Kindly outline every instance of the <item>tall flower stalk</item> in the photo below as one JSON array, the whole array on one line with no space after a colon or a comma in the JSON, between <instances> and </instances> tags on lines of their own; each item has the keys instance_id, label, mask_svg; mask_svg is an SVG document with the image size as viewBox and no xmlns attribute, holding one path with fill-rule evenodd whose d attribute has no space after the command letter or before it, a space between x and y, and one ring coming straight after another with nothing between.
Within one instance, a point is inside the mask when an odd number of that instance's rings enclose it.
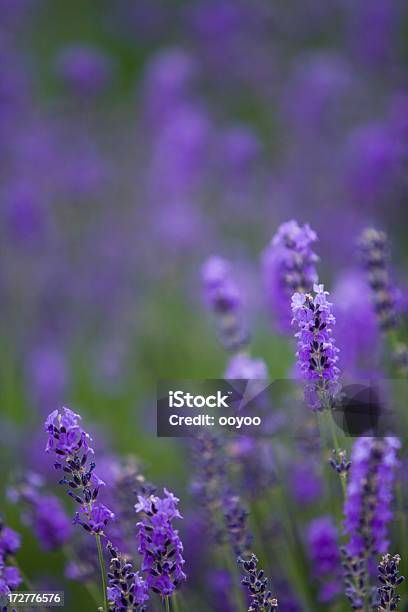
<instances>
[{"instance_id":1,"label":"tall flower stalk","mask_svg":"<svg viewBox=\"0 0 408 612\"><path fill-rule=\"evenodd\" d=\"M179 500L169 491L164 488L164 497L159 497L153 494L147 495L138 495L138 501L135 507L136 512L141 514L141 520L137 523L138 531L137 537L138 541L138 550L142 557L141 571L146 574L146 583L148 588L160 595L164 602L168 602L168 598L174 594L177 588L186 578L183 568L185 562L183 556L183 545L179 536L179 532L173 526L173 520L183 518L177 507Z\"/></svg>"},{"instance_id":2,"label":"tall flower stalk","mask_svg":"<svg viewBox=\"0 0 408 612\"><path fill-rule=\"evenodd\" d=\"M204 264L202 270L202 279L203 283L205 300L209 307L215 315L219 337L221 342L226 349L232 352L236 352L246 346L249 341L249 335L243 324L241 307L242 305L242 299L238 286L232 276L230 263L218 256L211 256Z\"/></svg>"},{"instance_id":3,"label":"tall flower stalk","mask_svg":"<svg viewBox=\"0 0 408 612\"><path fill-rule=\"evenodd\" d=\"M0 516L0 595L7 595L14 589L18 587L23 583L23 579L17 566L14 559L14 555L20 547L20 538L19 534L5 524ZM30 588L30 584L26 584L26 588Z\"/></svg>"},{"instance_id":4,"label":"tall flower stalk","mask_svg":"<svg viewBox=\"0 0 408 612\"><path fill-rule=\"evenodd\" d=\"M108 610L105 569L101 541L101 537L105 535L104 530L110 520L114 519L114 513L105 505L97 501L99 490L105 484L94 472L96 464L90 459L94 452L90 445L92 441L88 433L84 431L80 425L81 417L68 408L64 407L61 412L55 410L46 418L45 427L48 437L46 452L56 455L55 469L62 471L64 475L58 483L68 486L67 493L79 505L79 511L75 513L73 523L81 525L86 532L94 535L96 542L100 567L105 612Z\"/></svg>"},{"instance_id":5,"label":"tall flower stalk","mask_svg":"<svg viewBox=\"0 0 408 612\"><path fill-rule=\"evenodd\" d=\"M388 331L395 328L397 321L395 306L395 288L392 283L390 276L388 265L389 256L387 235L382 231L377 230L373 228L366 228L362 233L359 240L360 251L362 256L362 260L367 274L367 278L371 291L373 306L379 322L380 327L384 331Z\"/></svg>"},{"instance_id":6,"label":"tall flower stalk","mask_svg":"<svg viewBox=\"0 0 408 612\"><path fill-rule=\"evenodd\" d=\"M366 610L371 591L368 569L370 560L376 555L386 553L389 546L388 525L393 515L391 506L393 499L393 490L398 463L397 452L400 447L399 439L393 437L383 438L362 437L355 441L351 456L351 465L348 477L346 499L344 506L344 529L348 541L342 552L346 594L354 610Z\"/></svg>"},{"instance_id":7,"label":"tall flower stalk","mask_svg":"<svg viewBox=\"0 0 408 612\"><path fill-rule=\"evenodd\" d=\"M330 294L324 290L324 286L321 284L313 286L314 294L295 293L292 298L292 311L293 317L292 322L298 329L295 335L297 342L297 364L302 377L305 381L305 398L309 406L315 410L323 410L331 407L333 400L339 389L338 349L335 345L332 329L335 323L335 318L332 312L332 305L326 297Z\"/></svg>"},{"instance_id":8,"label":"tall flower stalk","mask_svg":"<svg viewBox=\"0 0 408 612\"><path fill-rule=\"evenodd\" d=\"M134 571L132 563L124 558L113 545L109 542L107 547L111 557L110 564L110 569L108 575L108 594L109 610L113 612L128 611L130 610L139 612L143 612L146 608L145 603L149 598L147 591L147 584L137 571Z\"/></svg>"}]
</instances>

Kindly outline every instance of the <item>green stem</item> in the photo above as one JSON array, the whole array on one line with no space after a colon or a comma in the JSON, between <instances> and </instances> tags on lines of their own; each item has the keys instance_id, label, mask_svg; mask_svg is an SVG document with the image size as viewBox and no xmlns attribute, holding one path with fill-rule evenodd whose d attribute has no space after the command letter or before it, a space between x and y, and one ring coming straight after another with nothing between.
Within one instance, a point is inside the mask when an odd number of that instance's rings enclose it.
<instances>
[{"instance_id":1,"label":"green stem","mask_svg":"<svg viewBox=\"0 0 408 612\"><path fill-rule=\"evenodd\" d=\"M236 610L240 612L246 612L246 606L244 606L243 598L243 594L241 586L238 566L233 563L231 556L231 552L227 546L224 550L225 562L229 572L231 575L233 583L233 594L235 601Z\"/></svg>"},{"instance_id":2,"label":"green stem","mask_svg":"<svg viewBox=\"0 0 408 612\"><path fill-rule=\"evenodd\" d=\"M168 596L166 596L165 599L165 608L166 612L170 612L170 600Z\"/></svg>"},{"instance_id":3,"label":"green stem","mask_svg":"<svg viewBox=\"0 0 408 612\"><path fill-rule=\"evenodd\" d=\"M329 417L331 433L335 451L337 453L341 450L339 445L335 422L334 421L333 415L331 411ZM344 498L346 498L346 484L345 479L343 475L340 475L340 480L342 488Z\"/></svg>"},{"instance_id":4,"label":"green stem","mask_svg":"<svg viewBox=\"0 0 408 612\"><path fill-rule=\"evenodd\" d=\"M174 591L171 601L172 601L172 605L174 612L179 612L180 610L179 604L178 601L177 593L178 592Z\"/></svg>"},{"instance_id":5,"label":"green stem","mask_svg":"<svg viewBox=\"0 0 408 612\"><path fill-rule=\"evenodd\" d=\"M108 612L107 588L105 573L105 568L102 549L100 535L96 534L95 536L97 545L99 561L101 574L101 579L103 591L103 606L104 612Z\"/></svg>"}]
</instances>

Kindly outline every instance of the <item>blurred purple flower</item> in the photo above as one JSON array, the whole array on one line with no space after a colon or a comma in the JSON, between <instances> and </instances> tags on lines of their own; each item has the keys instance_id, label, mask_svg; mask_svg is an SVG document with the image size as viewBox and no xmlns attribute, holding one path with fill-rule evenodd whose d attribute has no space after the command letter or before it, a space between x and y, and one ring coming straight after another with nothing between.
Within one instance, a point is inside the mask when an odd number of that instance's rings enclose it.
<instances>
[{"instance_id":1,"label":"blurred purple flower","mask_svg":"<svg viewBox=\"0 0 408 612\"><path fill-rule=\"evenodd\" d=\"M7 526L0 520L0 554L2 557L6 557L9 555L14 555L20 547L21 543L21 539L19 534L9 527Z\"/></svg>"},{"instance_id":2,"label":"blurred purple flower","mask_svg":"<svg viewBox=\"0 0 408 612\"><path fill-rule=\"evenodd\" d=\"M13 566L12 561L12 557L20 547L21 542L20 537L14 530L5 525L2 519L0 517L0 595L8 594L12 589L16 588L23 582L17 567Z\"/></svg>"},{"instance_id":3,"label":"blurred purple flower","mask_svg":"<svg viewBox=\"0 0 408 612\"><path fill-rule=\"evenodd\" d=\"M0 595L4 595L10 593L11 590L21 585L22 581L18 568L11 566L6 566L0 557Z\"/></svg>"},{"instance_id":4,"label":"blurred purple flower","mask_svg":"<svg viewBox=\"0 0 408 612\"><path fill-rule=\"evenodd\" d=\"M156 130L164 124L178 107L185 104L191 97L198 66L193 57L184 49L175 47L162 50L149 61L145 70L144 93L144 99L145 115L152 128Z\"/></svg>"},{"instance_id":5,"label":"blurred purple flower","mask_svg":"<svg viewBox=\"0 0 408 612\"><path fill-rule=\"evenodd\" d=\"M249 338L247 331L243 323L241 309L242 298L240 290L232 275L230 263L218 256L212 256L207 259L202 268L202 277L205 300L209 307L215 314L220 340L226 349L236 351L244 346L248 344Z\"/></svg>"},{"instance_id":6,"label":"blurred purple flower","mask_svg":"<svg viewBox=\"0 0 408 612\"><path fill-rule=\"evenodd\" d=\"M390 277L388 263L389 256L388 249L388 241L385 232L377 230L373 228L366 228L361 234L359 240L359 245L363 263L366 273L368 283L371 289L371 297L380 328L385 331L392 329L396 326L397 322L396 309L396 288L392 283Z\"/></svg>"},{"instance_id":7,"label":"blurred purple flower","mask_svg":"<svg viewBox=\"0 0 408 612\"><path fill-rule=\"evenodd\" d=\"M361 0L354 2L350 0L343 4L347 12L346 30L348 28L353 56L363 62L370 64L378 71L382 68L387 69L397 57L398 49L399 30L401 21L401 11L404 4L398 1L391 3L386 0L377 0L371 4Z\"/></svg>"},{"instance_id":8,"label":"blurred purple flower","mask_svg":"<svg viewBox=\"0 0 408 612\"><path fill-rule=\"evenodd\" d=\"M28 357L27 370L28 383L32 394L35 399L37 405L45 412L49 412L50 407L56 404L65 393L68 377L67 367L65 355L57 346L49 344L36 346Z\"/></svg>"},{"instance_id":9,"label":"blurred purple flower","mask_svg":"<svg viewBox=\"0 0 408 612\"><path fill-rule=\"evenodd\" d=\"M268 380L269 376L266 364L263 359L255 359L244 353L240 353L230 358L224 377L228 379Z\"/></svg>"},{"instance_id":10,"label":"blurred purple flower","mask_svg":"<svg viewBox=\"0 0 408 612\"><path fill-rule=\"evenodd\" d=\"M299 134L309 134L318 131L321 138L321 129L331 129L340 124L340 118L345 112L345 97L350 93L353 82L351 68L346 59L338 54L327 51L297 57L293 72L289 82L284 100L284 114L289 114L289 118Z\"/></svg>"},{"instance_id":11,"label":"blurred purple flower","mask_svg":"<svg viewBox=\"0 0 408 612\"><path fill-rule=\"evenodd\" d=\"M290 470L290 480L291 490L294 500L299 504L311 504L317 501L322 496L323 490L323 479L318 466L314 460L309 458L309 464L306 464L304 459L294 463Z\"/></svg>"},{"instance_id":12,"label":"blurred purple flower","mask_svg":"<svg viewBox=\"0 0 408 612\"><path fill-rule=\"evenodd\" d=\"M113 69L113 63L110 57L105 54L101 49L84 44L72 44L62 49L59 53L56 60L56 69L58 74L64 81L67 86L74 92L81 95L97 94L101 92L106 86L112 75Z\"/></svg>"},{"instance_id":13,"label":"blurred purple flower","mask_svg":"<svg viewBox=\"0 0 408 612\"><path fill-rule=\"evenodd\" d=\"M371 303L367 294L367 285L363 274L354 268L341 274L334 287L332 294L333 301L336 305L336 341L339 348L339 367L345 375L354 376L366 376L376 371L380 349L378 327Z\"/></svg>"},{"instance_id":14,"label":"blurred purple flower","mask_svg":"<svg viewBox=\"0 0 408 612\"><path fill-rule=\"evenodd\" d=\"M345 155L346 176L345 180L349 187L352 196L359 205L371 205L376 202L380 202L391 195L393 187L400 171L400 145L393 135L391 127L385 123L374 122L354 128L346 142Z\"/></svg>"},{"instance_id":15,"label":"blurred purple flower","mask_svg":"<svg viewBox=\"0 0 408 612\"><path fill-rule=\"evenodd\" d=\"M293 220L288 222L281 224L271 242L262 255L262 264L264 280L267 294L267 298L280 330L286 332L290 331L290 299L294 292L304 292L311 291L318 278L315 265L318 259L311 246L317 241L317 234L307 225L301 226Z\"/></svg>"},{"instance_id":16,"label":"blurred purple flower","mask_svg":"<svg viewBox=\"0 0 408 612\"><path fill-rule=\"evenodd\" d=\"M220 164L222 169L226 169L229 174L239 179L246 175L259 158L261 151L261 143L252 129L249 126L243 125L235 125L222 133L220 139Z\"/></svg>"},{"instance_id":17,"label":"blurred purple flower","mask_svg":"<svg viewBox=\"0 0 408 612\"><path fill-rule=\"evenodd\" d=\"M347 495L344 507L344 525L345 531L349 538L347 549L348 553L356 557L387 552L389 546L388 531L388 524L391 520L393 515L391 505L394 494L393 490L396 470L399 465L397 452L401 445L396 437L379 438L361 437L354 442L351 457L351 466L347 486Z\"/></svg>"},{"instance_id":18,"label":"blurred purple flower","mask_svg":"<svg viewBox=\"0 0 408 612\"><path fill-rule=\"evenodd\" d=\"M4 196L4 201L6 221L11 238L15 240L21 245L28 246L39 245L44 238L47 223L46 216L46 212L33 185L30 186L27 181L23 181L12 186Z\"/></svg>"},{"instance_id":19,"label":"blurred purple flower","mask_svg":"<svg viewBox=\"0 0 408 612\"><path fill-rule=\"evenodd\" d=\"M39 475L29 472L23 480L19 481L8 490L8 496L12 502L22 507L22 518L24 523L32 527L34 533L44 550L54 550L58 548L62 545L70 538L72 530L71 523L63 506L58 498L44 491L42 478Z\"/></svg>"},{"instance_id":20,"label":"blurred purple flower","mask_svg":"<svg viewBox=\"0 0 408 612\"><path fill-rule=\"evenodd\" d=\"M175 108L153 141L151 161L147 179L148 198L155 204L162 202L194 201L203 186L209 168L212 132L212 124L207 112L198 105L189 103L185 105Z\"/></svg>"},{"instance_id":21,"label":"blurred purple flower","mask_svg":"<svg viewBox=\"0 0 408 612\"><path fill-rule=\"evenodd\" d=\"M337 542L338 538L338 531L331 516L322 516L315 519L308 525L306 534L309 553L313 566L312 570L321 583L321 587L319 595L319 601L328 602L341 592L340 569L341 571L340 554Z\"/></svg>"}]
</instances>

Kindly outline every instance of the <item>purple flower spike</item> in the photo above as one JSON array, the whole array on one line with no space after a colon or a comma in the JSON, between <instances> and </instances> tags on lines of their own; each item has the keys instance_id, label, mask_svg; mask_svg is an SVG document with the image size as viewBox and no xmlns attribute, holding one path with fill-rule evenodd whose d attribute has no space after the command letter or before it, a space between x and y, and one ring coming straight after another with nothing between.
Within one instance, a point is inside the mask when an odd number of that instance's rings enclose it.
<instances>
[{"instance_id":1,"label":"purple flower spike","mask_svg":"<svg viewBox=\"0 0 408 612\"><path fill-rule=\"evenodd\" d=\"M138 573L134 571L131 563L126 561L118 551L110 542L107 547L111 555L110 570L108 574L108 598L112 612L118 612L122 610L133 610L139 612L146 610L144 603L149 599L147 585L145 581Z\"/></svg>"},{"instance_id":2,"label":"purple flower spike","mask_svg":"<svg viewBox=\"0 0 408 612\"><path fill-rule=\"evenodd\" d=\"M388 266L388 242L385 232L376 230L372 228L367 228L361 233L359 244L364 266L366 270L369 285L370 285L374 310L377 316L381 330L386 331L395 327L397 322L396 311L396 291L391 282Z\"/></svg>"},{"instance_id":3,"label":"purple flower spike","mask_svg":"<svg viewBox=\"0 0 408 612\"><path fill-rule=\"evenodd\" d=\"M183 546L178 533L172 526L172 520L182 517L177 508L179 500L170 492L164 489L165 497L138 495L138 502L135 506L136 512L142 513L143 517L141 521L137 523L139 529L138 533L139 551L143 558L141 571L147 573L146 582L149 588L163 597L171 596L181 581L186 581L186 576L182 569L185 562L182 555Z\"/></svg>"},{"instance_id":4,"label":"purple flower spike","mask_svg":"<svg viewBox=\"0 0 408 612\"><path fill-rule=\"evenodd\" d=\"M314 285L315 297L309 294L295 293L292 298L292 324L297 325L300 330L294 335L297 339L297 364L303 378L306 382L305 393L306 400L312 409L322 410L331 406L333 398L339 390L339 370L336 364L338 360L338 351L332 333L332 327L335 323L335 319L332 313L332 305L327 299L328 294L323 285Z\"/></svg>"},{"instance_id":5,"label":"purple flower spike","mask_svg":"<svg viewBox=\"0 0 408 612\"><path fill-rule=\"evenodd\" d=\"M241 305L241 296L238 288L231 278L231 266L227 261L220 257L216 256L211 256L205 263L202 270L202 276L206 300L209 305L215 312L232 314L237 311Z\"/></svg>"},{"instance_id":6,"label":"purple flower spike","mask_svg":"<svg viewBox=\"0 0 408 612\"><path fill-rule=\"evenodd\" d=\"M326 602L338 595L341 589L341 582L339 579L339 575L341 567L339 549L337 544L338 534L335 524L330 516L323 516L313 520L309 525L307 531L307 540L310 557L312 561L314 574L319 577L322 583L319 596L320 601Z\"/></svg>"},{"instance_id":7,"label":"purple flower spike","mask_svg":"<svg viewBox=\"0 0 408 612\"><path fill-rule=\"evenodd\" d=\"M387 612L393 610L397 610L400 601L400 597L397 593L397 589L405 579L405 577L400 575L398 567L401 560L401 558L398 554L392 557L390 554L384 554L378 567L378 577L380 585L378 589L378 593L380 604L378 608L378 612Z\"/></svg>"},{"instance_id":8,"label":"purple flower spike","mask_svg":"<svg viewBox=\"0 0 408 612\"><path fill-rule=\"evenodd\" d=\"M5 526L0 522L0 556L4 557L15 554L20 547L21 543L21 539L18 533L9 527Z\"/></svg>"},{"instance_id":9,"label":"purple flower spike","mask_svg":"<svg viewBox=\"0 0 408 612\"><path fill-rule=\"evenodd\" d=\"M20 536L12 529L6 526L0 518L0 595L5 595L11 592L11 590L16 588L23 582L19 572L18 568L12 565L12 557L20 547Z\"/></svg>"},{"instance_id":10,"label":"purple flower spike","mask_svg":"<svg viewBox=\"0 0 408 612\"><path fill-rule=\"evenodd\" d=\"M269 376L266 364L262 359L255 359L245 354L233 355L229 361L225 374L225 378L232 380L236 379L261 380L268 380Z\"/></svg>"},{"instance_id":11,"label":"purple flower spike","mask_svg":"<svg viewBox=\"0 0 408 612\"><path fill-rule=\"evenodd\" d=\"M40 544L44 550L54 550L58 548L70 538L72 529L71 522L62 504L58 498L44 491L42 478L36 474L30 472L25 479L17 483L8 490L8 497L14 503L24 507L22 515L23 522L32 528Z\"/></svg>"},{"instance_id":12,"label":"purple flower spike","mask_svg":"<svg viewBox=\"0 0 408 612\"><path fill-rule=\"evenodd\" d=\"M57 57L56 65L57 71L67 86L71 88L75 93L82 95L96 94L101 92L107 84L111 76L113 67L112 60L99 49L84 45L72 45L63 49Z\"/></svg>"},{"instance_id":13,"label":"purple flower spike","mask_svg":"<svg viewBox=\"0 0 408 612\"><path fill-rule=\"evenodd\" d=\"M361 557L366 554L377 554L386 552L389 544L388 537L388 524L392 518L391 504L393 499L393 490L396 469L399 464L397 452L400 447L400 442L396 437L378 438L365 437L357 439L354 444L351 456L351 465L347 487L347 496L344 508L345 519L344 523L345 531L349 537L347 552L354 557Z\"/></svg>"},{"instance_id":14,"label":"purple flower spike","mask_svg":"<svg viewBox=\"0 0 408 612\"><path fill-rule=\"evenodd\" d=\"M268 579L264 574L264 570L257 570L258 558L253 554L247 559L238 556L237 562L242 568L245 575L241 582L248 590L250 601L248 612L260 612L264 611L270 612L278 610L278 601L268 589Z\"/></svg>"},{"instance_id":15,"label":"purple flower spike","mask_svg":"<svg viewBox=\"0 0 408 612\"><path fill-rule=\"evenodd\" d=\"M110 520L114 520L114 514L104 505L96 502L100 489L105 483L94 473L95 463L88 459L94 452L90 445L91 439L88 433L83 430L79 423L81 417L69 409L64 407L62 414L55 410L46 418L45 427L49 437L45 451L55 453L57 460L54 464L55 468L61 470L64 474L59 484L68 485L67 493L79 504L80 508L74 517L73 524L80 524L88 533L104 535L104 529Z\"/></svg>"},{"instance_id":16,"label":"purple flower spike","mask_svg":"<svg viewBox=\"0 0 408 612\"><path fill-rule=\"evenodd\" d=\"M290 329L290 320L289 311L290 299L294 292L303 293L311 291L318 279L316 264L319 258L312 250L312 246L317 240L317 235L308 225L300 226L296 221L292 220L281 225L269 245L263 253L262 264L268 300L270 304L280 330L287 333Z\"/></svg>"},{"instance_id":17,"label":"purple flower spike","mask_svg":"<svg viewBox=\"0 0 408 612\"><path fill-rule=\"evenodd\" d=\"M249 343L249 335L243 325L241 313L242 297L238 286L234 281L232 277L230 264L222 258L217 256L212 256L204 264L202 270L202 277L206 302L217 318L220 339L222 343L227 350L236 351Z\"/></svg>"}]
</instances>

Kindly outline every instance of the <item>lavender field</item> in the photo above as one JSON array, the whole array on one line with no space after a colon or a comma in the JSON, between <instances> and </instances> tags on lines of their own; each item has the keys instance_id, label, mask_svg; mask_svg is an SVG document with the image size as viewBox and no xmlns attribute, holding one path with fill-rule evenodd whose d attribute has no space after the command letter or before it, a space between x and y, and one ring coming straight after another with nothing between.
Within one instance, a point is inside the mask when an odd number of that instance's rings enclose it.
<instances>
[{"instance_id":1,"label":"lavender field","mask_svg":"<svg viewBox=\"0 0 408 612\"><path fill-rule=\"evenodd\" d=\"M223 612L408 612L408 415L408 212L408 5L402 0L21 0L0 0L0 559L0 611L57 607L45 594L64 592L63 609L70 611ZM256 428L201 427L190 437L164 437L157 428L158 383L162 381L248 381L246 389L256 389L251 406L262 423ZM41 594L23 605L17 593Z\"/></svg>"}]
</instances>

